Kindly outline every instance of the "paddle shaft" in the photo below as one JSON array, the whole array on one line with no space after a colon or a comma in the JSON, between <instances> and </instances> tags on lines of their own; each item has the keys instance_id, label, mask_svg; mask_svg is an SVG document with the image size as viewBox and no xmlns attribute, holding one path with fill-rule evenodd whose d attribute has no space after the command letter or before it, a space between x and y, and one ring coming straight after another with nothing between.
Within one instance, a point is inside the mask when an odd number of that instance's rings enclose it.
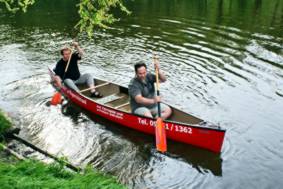
<instances>
[{"instance_id":1,"label":"paddle shaft","mask_svg":"<svg viewBox=\"0 0 283 189\"><path fill-rule=\"evenodd\" d=\"M161 105L160 105L160 102L157 103L157 108L158 108L158 117L161 117ZM157 88L156 94L157 93L157 96L160 96L160 92L159 92L159 85L157 84L158 87ZM157 78L159 77L157 76ZM157 71L158 72L158 71ZM158 73L157 74L158 74Z\"/></svg>"},{"instance_id":2,"label":"paddle shaft","mask_svg":"<svg viewBox=\"0 0 283 189\"><path fill-rule=\"evenodd\" d=\"M160 101L157 102L158 113L158 117L156 121L155 135L156 143L156 148L158 151L163 153L167 151L166 133L164 123L161 117L161 112ZM155 70L156 80L156 92L158 97L160 96L159 87L159 70L157 64L157 59L154 55Z\"/></svg>"},{"instance_id":3,"label":"paddle shaft","mask_svg":"<svg viewBox=\"0 0 283 189\"><path fill-rule=\"evenodd\" d=\"M66 74L67 71L70 63L73 51L71 48L70 52L71 50L70 55L70 56L67 63L64 73L62 80L63 81L64 81Z\"/></svg>"},{"instance_id":4,"label":"paddle shaft","mask_svg":"<svg viewBox=\"0 0 283 189\"><path fill-rule=\"evenodd\" d=\"M157 96L160 96L159 85L159 72L158 68L155 68L156 76L156 87L157 89L156 90ZM157 103L158 111L158 117L161 117L161 109L160 102ZM156 64L156 57L154 57L154 60Z\"/></svg>"}]
</instances>

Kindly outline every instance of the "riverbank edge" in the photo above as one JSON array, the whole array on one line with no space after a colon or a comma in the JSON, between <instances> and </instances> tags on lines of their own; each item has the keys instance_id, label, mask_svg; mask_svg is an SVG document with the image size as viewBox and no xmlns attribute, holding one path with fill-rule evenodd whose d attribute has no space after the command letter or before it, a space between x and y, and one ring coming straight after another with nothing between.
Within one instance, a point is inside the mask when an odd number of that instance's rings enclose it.
<instances>
[{"instance_id":1,"label":"riverbank edge","mask_svg":"<svg viewBox=\"0 0 283 189\"><path fill-rule=\"evenodd\" d=\"M12 123L10 118L9 118L7 114L5 114L0 108L0 141L3 140L4 136L3 136L6 131L12 127Z\"/></svg>"},{"instance_id":2,"label":"riverbank edge","mask_svg":"<svg viewBox=\"0 0 283 189\"><path fill-rule=\"evenodd\" d=\"M32 159L18 160L14 157L0 155L0 175L2 175L0 179L0 186L7 189L11 188L20 188L24 189L37 188L46 188L50 189L65 188L82 188L89 189L87 188L116 189L124 189L127 188L118 182L115 177L96 171L89 167L81 173L78 173L70 171L65 168L63 163L59 163L45 164L37 160ZM3 142L4 138L4 133L12 127L12 122L10 118L0 109L0 142ZM4 152L0 146L0 151Z\"/></svg>"}]
</instances>

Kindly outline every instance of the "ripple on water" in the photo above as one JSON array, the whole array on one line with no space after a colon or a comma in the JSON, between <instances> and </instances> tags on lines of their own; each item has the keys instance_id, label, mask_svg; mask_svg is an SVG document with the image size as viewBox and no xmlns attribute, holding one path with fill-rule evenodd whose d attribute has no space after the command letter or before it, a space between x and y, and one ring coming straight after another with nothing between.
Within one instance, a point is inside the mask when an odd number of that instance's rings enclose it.
<instances>
[{"instance_id":1,"label":"ripple on water","mask_svg":"<svg viewBox=\"0 0 283 189\"><path fill-rule=\"evenodd\" d=\"M263 31L254 32L248 28L214 23L200 16L187 18L158 16L150 19L132 17L133 23L123 20L109 29L95 32L94 41L89 40L87 36L79 35L79 40L86 52L80 68L82 72L90 72L96 77L115 82L127 86L129 81L134 75L133 64L143 58L152 71L152 51L159 53L162 69L168 74L168 81L162 85L161 93L168 102L187 112L191 112L205 119L214 120L227 130L222 154L215 155L203 150L186 145L169 142L169 153L165 156L155 152L153 138L94 118L80 110L71 110L63 115L60 107L47 107L47 102L54 91L48 84L47 65L54 64L59 57L58 50L62 45L71 41L62 30L52 31L34 27L22 33L12 26L0 25L0 38L2 42L0 47L1 83L5 85L1 90L1 100L8 102L20 118L19 125L23 128L21 135L40 147L58 156L66 156L73 164L85 166L89 164L98 169L114 174L122 182L133 188L209 188L254 187L259 182L261 186L269 186L263 181L273 180L283 173L280 169L282 155L281 150L283 142L280 137L282 133L280 110L283 95L282 70L282 38ZM275 171L265 171L271 169Z\"/></svg>"}]
</instances>

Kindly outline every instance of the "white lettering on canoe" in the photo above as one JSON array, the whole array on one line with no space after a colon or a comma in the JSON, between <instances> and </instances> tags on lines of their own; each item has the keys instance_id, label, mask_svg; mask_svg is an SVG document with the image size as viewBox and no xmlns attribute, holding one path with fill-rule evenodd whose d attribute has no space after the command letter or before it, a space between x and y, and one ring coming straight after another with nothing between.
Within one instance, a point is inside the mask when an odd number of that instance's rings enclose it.
<instances>
[{"instance_id":1,"label":"white lettering on canoe","mask_svg":"<svg viewBox=\"0 0 283 189\"><path fill-rule=\"evenodd\" d=\"M68 90L67 93L72 97L70 98L74 98L84 104L87 104L87 101L84 99L83 99L79 96L73 93L72 91Z\"/></svg>"},{"instance_id":2,"label":"white lettering on canoe","mask_svg":"<svg viewBox=\"0 0 283 189\"><path fill-rule=\"evenodd\" d=\"M97 111L109 116L119 119L123 119L124 115L122 112L119 112L105 107L98 105L97 104L96 109Z\"/></svg>"},{"instance_id":3,"label":"white lettering on canoe","mask_svg":"<svg viewBox=\"0 0 283 189\"><path fill-rule=\"evenodd\" d=\"M192 128L190 127L179 125L172 123L165 123L165 129L170 131L182 133L192 134ZM138 118L138 121L139 125L144 126L150 126L155 127L156 125L156 121L152 120L148 120L144 118Z\"/></svg>"},{"instance_id":4,"label":"white lettering on canoe","mask_svg":"<svg viewBox=\"0 0 283 189\"><path fill-rule=\"evenodd\" d=\"M144 125L148 125L147 121L148 120L144 119L138 117L138 120L139 124Z\"/></svg>"}]
</instances>

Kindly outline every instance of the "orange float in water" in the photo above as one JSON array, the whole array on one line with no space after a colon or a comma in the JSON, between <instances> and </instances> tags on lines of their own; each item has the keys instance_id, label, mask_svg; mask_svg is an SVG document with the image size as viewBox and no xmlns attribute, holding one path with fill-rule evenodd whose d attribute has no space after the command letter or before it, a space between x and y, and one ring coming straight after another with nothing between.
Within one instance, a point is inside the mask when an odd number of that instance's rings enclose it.
<instances>
[{"instance_id":1,"label":"orange float in water","mask_svg":"<svg viewBox=\"0 0 283 189\"><path fill-rule=\"evenodd\" d=\"M61 104L62 100L62 96L60 92L56 92L53 96L51 100L51 105L55 105L55 106L59 104Z\"/></svg>"}]
</instances>

